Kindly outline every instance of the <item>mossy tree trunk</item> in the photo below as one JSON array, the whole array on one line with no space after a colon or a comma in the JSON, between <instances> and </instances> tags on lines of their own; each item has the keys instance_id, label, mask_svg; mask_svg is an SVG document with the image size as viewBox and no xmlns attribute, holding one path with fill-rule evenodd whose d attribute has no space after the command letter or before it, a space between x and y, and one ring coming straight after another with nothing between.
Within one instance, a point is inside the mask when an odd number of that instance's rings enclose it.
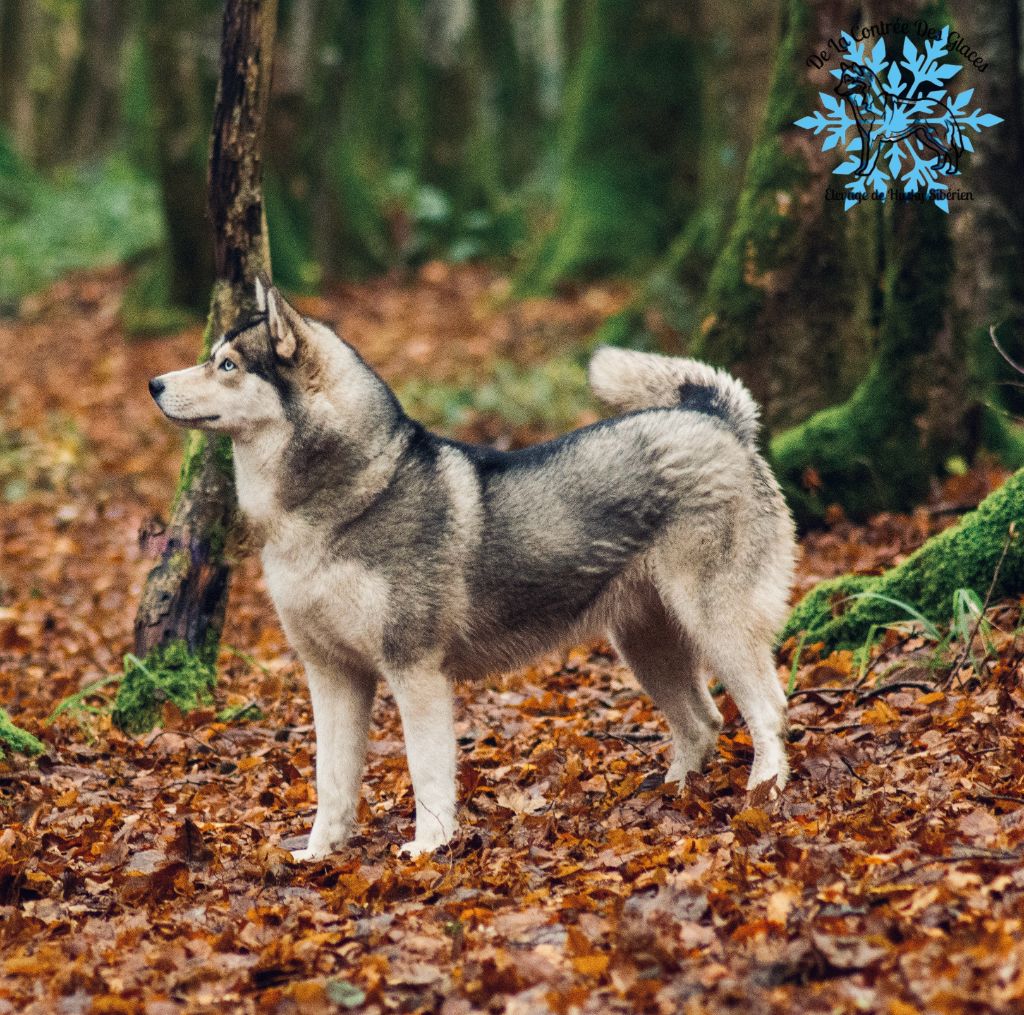
<instances>
[{"instance_id":1,"label":"mossy tree trunk","mask_svg":"<svg viewBox=\"0 0 1024 1015\"><path fill-rule=\"evenodd\" d=\"M885 508L909 510L926 495L930 479L949 456L963 450L962 418L967 404L963 351L956 344L950 305L950 287L953 265L948 217L931 204L898 203L887 208L885 295L875 357L866 375L846 402L817 412L806 421L774 438L769 446L774 467L799 523L806 526L822 518L828 505L838 502L851 516L859 518Z\"/></svg>"},{"instance_id":2,"label":"mossy tree trunk","mask_svg":"<svg viewBox=\"0 0 1024 1015\"><path fill-rule=\"evenodd\" d=\"M949 218L932 203L886 202L882 209L882 304L871 364L848 400L820 411L771 440L771 458L800 524L809 525L821 519L830 504L837 503L856 518L887 508L908 509L925 497L930 481L950 456L970 453L968 418L972 402L967 350L952 307L953 251ZM916 15L937 26L949 22L945 5L939 2L909 12L900 6L902 16ZM885 3L871 9L871 18L888 18L896 13L895 6ZM889 50L901 44L898 36L888 44ZM836 288L829 286L825 290L830 299Z\"/></svg>"},{"instance_id":3,"label":"mossy tree trunk","mask_svg":"<svg viewBox=\"0 0 1024 1015\"><path fill-rule=\"evenodd\" d=\"M160 560L147 579L135 623L135 656L128 659L115 710L115 722L132 732L149 728L159 719L162 701L170 700L185 710L208 698L215 679L215 664L227 598L230 564L225 550L236 512L230 449L226 439L191 433ZM207 354L213 337L253 311L253 283L258 272L269 272L270 262L261 184L262 151L276 20L276 0L226 0L208 177L209 209L213 227L215 279L203 352Z\"/></svg>"},{"instance_id":4,"label":"mossy tree trunk","mask_svg":"<svg viewBox=\"0 0 1024 1015\"><path fill-rule=\"evenodd\" d=\"M691 349L692 355L731 369L744 379L762 405L767 427L773 431L807 417L811 412L847 396L868 363L866 337L871 330L872 276L877 274L877 222L869 206L844 212L842 202L824 200L836 161L835 152L821 153L819 140L794 124L818 106L817 92L832 92L831 62L818 69L807 66L808 54L820 50L829 38L856 27L861 6L851 0L786 0L783 10L782 33L760 132L751 152L734 222L710 276L703 318Z\"/></svg>"},{"instance_id":5,"label":"mossy tree trunk","mask_svg":"<svg viewBox=\"0 0 1024 1015\"><path fill-rule=\"evenodd\" d=\"M662 253L694 209L699 154L701 94L697 47L688 10L666 0L637 4L622 3L617 0L588 0L570 26L580 37L567 82L558 140L558 180L551 222L520 274L519 285L525 291L547 291L566 278L636 269Z\"/></svg>"},{"instance_id":6,"label":"mossy tree trunk","mask_svg":"<svg viewBox=\"0 0 1024 1015\"><path fill-rule=\"evenodd\" d=\"M1024 466L1024 429L1013 420L1024 415L1024 393L1017 384L1019 380L995 352L989 337L989 325L995 325L1001 342L1019 363L1024 356L1024 194L1024 88L1024 8L1019 0L981 0L962 7L960 28L990 63L987 73L972 76L976 103L987 112L1000 116L1003 122L977 139L965 171L966 187L978 198L960 208L961 235L970 237L967 246L969 253L958 266L956 296L959 310L973 328L971 335L972 366L978 388L975 407L976 440L1014 467Z\"/></svg>"},{"instance_id":7,"label":"mossy tree trunk","mask_svg":"<svg viewBox=\"0 0 1024 1015\"><path fill-rule=\"evenodd\" d=\"M948 623L954 614L953 598L958 589L972 589L982 602L991 593L992 600L1024 593L1024 535L1020 531L1024 514L1024 471L1017 473L957 525L932 538L898 566L878 576L846 576L821 583L808 594L789 617L781 638L805 635L809 644L823 642L829 649L858 647L888 624L910 619L898 603L908 603L937 625Z\"/></svg>"},{"instance_id":8,"label":"mossy tree trunk","mask_svg":"<svg viewBox=\"0 0 1024 1015\"><path fill-rule=\"evenodd\" d=\"M691 12L699 50L698 72L705 85L701 90L700 135L697 162L697 206L658 263L641 281L627 306L604 323L593 339L595 345L608 344L673 353L689 349L692 336L698 332L710 275L728 236L743 181L743 170L759 127L746 112L763 108L776 51L771 24L778 11L777 0L754 0L750 4L736 8L695 4ZM764 25L762 31L750 32L750 24Z\"/></svg>"}]
</instances>

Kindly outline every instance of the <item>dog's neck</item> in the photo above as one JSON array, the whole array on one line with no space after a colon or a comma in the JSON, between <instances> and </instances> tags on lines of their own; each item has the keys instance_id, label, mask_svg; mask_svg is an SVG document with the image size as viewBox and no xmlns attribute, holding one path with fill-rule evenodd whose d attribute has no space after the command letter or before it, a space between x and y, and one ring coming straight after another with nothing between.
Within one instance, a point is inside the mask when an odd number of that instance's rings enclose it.
<instances>
[{"instance_id":1,"label":"dog's neck","mask_svg":"<svg viewBox=\"0 0 1024 1015\"><path fill-rule=\"evenodd\" d=\"M233 456L238 504L255 536L264 544L301 533L307 525L329 515L332 526L340 528L361 514L385 491L392 480L412 432L408 421L396 420L394 426L373 428L356 436L308 424L276 428L263 433L233 440Z\"/></svg>"}]
</instances>

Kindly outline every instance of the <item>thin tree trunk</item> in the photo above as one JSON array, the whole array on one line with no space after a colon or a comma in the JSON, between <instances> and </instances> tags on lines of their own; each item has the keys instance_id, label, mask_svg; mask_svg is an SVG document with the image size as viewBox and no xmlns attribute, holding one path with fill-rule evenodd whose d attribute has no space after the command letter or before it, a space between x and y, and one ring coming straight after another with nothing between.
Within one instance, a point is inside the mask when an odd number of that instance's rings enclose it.
<instances>
[{"instance_id":1,"label":"thin tree trunk","mask_svg":"<svg viewBox=\"0 0 1024 1015\"><path fill-rule=\"evenodd\" d=\"M235 515L235 500L230 448L227 439L191 434L161 558L147 579L135 623L135 659L128 658L114 716L121 727L135 731L150 728L159 718L162 700L170 699L183 709L208 699L215 679L215 664L227 598L230 564L225 551ZM270 261L261 184L262 154L276 18L276 0L226 0L218 88L211 142L208 187L210 216L213 224L215 280L203 353L207 353L213 337L254 311L252 292L256 273L269 271Z\"/></svg>"},{"instance_id":2,"label":"thin tree trunk","mask_svg":"<svg viewBox=\"0 0 1024 1015\"><path fill-rule=\"evenodd\" d=\"M29 72L33 61L40 17L35 0L2 0L0 7L0 120L9 129L16 150L22 158L31 163L34 157L37 139L35 105Z\"/></svg>"},{"instance_id":3,"label":"thin tree trunk","mask_svg":"<svg viewBox=\"0 0 1024 1015\"><path fill-rule=\"evenodd\" d=\"M692 211L699 160L701 102L697 47L688 14L678 5L662 0L641 4L622 3L617 0L589 0L577 15L582 19L580 43L567 83L559 140L559 179L551 225L525 266L518 283L523 291L547 291L566 278L634 269L664 250Z\"/></svg>"},{"instance_id":4,"label":"thin tree trunk","mask_svg":"<svg viewBox=\"0 0 1024 1015\"><path fill-rule=\"evenodd\" d=\"M124 0L95 0L82 4L79 14L80 21L81 51L73 77L72 97L65 115L65 135L71 139L70 154L77 160L93 159L109 150L115 142L119 128L121 60L124 43L130 21L130 11Z\"/></svg>"}]
</instances>

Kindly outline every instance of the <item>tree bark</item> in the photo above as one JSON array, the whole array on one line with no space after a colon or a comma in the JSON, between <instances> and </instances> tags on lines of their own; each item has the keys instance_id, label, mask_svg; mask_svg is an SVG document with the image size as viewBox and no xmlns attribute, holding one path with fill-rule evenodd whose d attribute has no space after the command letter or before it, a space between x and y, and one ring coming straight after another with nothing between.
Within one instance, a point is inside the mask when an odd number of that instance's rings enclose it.
<instances>
[{"instance_id":1,"label":"tree bark","mask_svg":"<svg viewBox=\"0 0 1024 1015\"><path fill-rule=\"evenodd\" d=\"M226 550L236 511L230 445L226 439L191 433L160 560L147 579L135 623L135 656L126 660L126 675L119 692L114 720L132 732L149 728L159 719L161 701L171 699L181 708L189 708L208 698L215 679L215 664L227 598L230 564ZM203 352L208 353L213 337L253 312L253 283L258 272L269 272L270 262L261 183L262 155L276 19L276 0L226 0L208 179L209 212L213 225L215 279Z\"/></svg>"},{"instance_id":2,"label":"tree bark","mask_svg":"<svg viewBox=\"0 0 1024 1015\"><path fill-rule=\"evenodd\" d=\"M953 250L949 219L933 203L887 202L883 209L881 291L884 295L872 364L847 401L819 411L795 427L777 435L771 443L771 459L800 525L819 522L829 504L838 503L854 518L883 509L909 509L927 494L929 482L950 456L970 453L970 437L967 419L972 402L966 348L952 312ZM905 17L921 17L934 26L948 23L948 13L943 2L908 11L905 5L898 10ZM869 11L871 19L887 19L896 13L895 5L881 3ZM830 300L837 288L823 277L823 290ZM815 310L806 307L800 312L806 316ZM814 364L813 350L808 350L809 361ZM862 346L869 332L861 331ZM887 48L901 44L898 37Z\"/></svg>"},{"instance_id":3,"label":"tree bark","mask_svg":"<svg viewBox=\"0 0 1024 1015\"><path fill-rule=\"evenodd\" d=\"M819 141L793 123L818 106L818 91L832 91L831 63L818 70L807 67L807 55L820 49L827 39L856 26L860 5L852 0L789 0L784 4L782 33L761 128L749 159L733 225L710 276L703 318L691 349L692 355L732 369L746 382L762 406L767 430L777 431L846 396L869 364L867 337L871 330L872 291L877 268L877 222L869 206L845 212L841 202L824 200L836 161L835 153L822 153Z\"/></svg>"},{"instance_id":4,"label":"tree bark","mask_svg":"<svg viewBox=\"0 0 1024 1015\"><path fill-rule=\"evenodd\" d=\"M1024 415L1024 393L989 341L989 325L996 325L1000 340L1018 362L1024 355L1024 190L1019 183L1024 176L1024 10L1019 0L980 0L958 4L958 26L990 63L988 71L973 77L976 103L987 112L1001 117L1004 121L978 138L965 173L966 186L976 197L961 208L960 235L969 236L970 255L959 266L955 294L960 313L976 327L971 336L972 365L978 389L975 405L976 442L990 449L1015 468L1024 465L1024 429L1013 421Z\"/></svg>"},{"instance_id":5,"label":"tree bark","mask_svg":"<svg viewBox=\"0 0 1024 1015\"><path fill-rule=\"evenodd\" d=\"M1019 595L1024 587L1024 536L1018 531L1024 514L1024 471L1017 473L957 525L932 538L902 563L879 576L845 576L818 584L793 611L782 633L783 639L804 634L809 644L821 642L829 649L861 647L873 633L880 635L885 625L910 619L902 603L909 604L935 624L947 624L953 615L953 596L958 589L970 589L982 600Z\"/></svg>"}]
</instances>

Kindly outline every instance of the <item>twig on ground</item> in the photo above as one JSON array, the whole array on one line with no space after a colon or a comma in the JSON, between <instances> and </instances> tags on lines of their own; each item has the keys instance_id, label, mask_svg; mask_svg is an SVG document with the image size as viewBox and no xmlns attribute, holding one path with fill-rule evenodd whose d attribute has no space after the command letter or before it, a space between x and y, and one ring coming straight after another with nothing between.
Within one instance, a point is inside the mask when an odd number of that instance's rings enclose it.
<instances>
[{"instance_id":1,"label":"twig on ground","mask_svg":"<svg viewBox=\"0 0 1024 1015\"><path fill-rule=\"evenodd\" d=\"M955 863L969 861L1012 862L1019 862L1024 858L1024 854L1016 852L999 850L990 850L978 847L955 846L949 854L929 858L904 869L898 870L876 882L876 886L884 885L912 875L933 864Z\"/></svg>"},{"instance_id":2,"label":"twig on ground","mask_svg":"<svg viewBox=\"0 0 1024 1015\"><path fill-rule=\"evenodd\" d=\"M870 689L858 695L856 703L860 704L894 691L906 689L916 689L926 692L937 690L935 685L919 680L902 680L896 679Z\"/></svg>"}]
</instances>

